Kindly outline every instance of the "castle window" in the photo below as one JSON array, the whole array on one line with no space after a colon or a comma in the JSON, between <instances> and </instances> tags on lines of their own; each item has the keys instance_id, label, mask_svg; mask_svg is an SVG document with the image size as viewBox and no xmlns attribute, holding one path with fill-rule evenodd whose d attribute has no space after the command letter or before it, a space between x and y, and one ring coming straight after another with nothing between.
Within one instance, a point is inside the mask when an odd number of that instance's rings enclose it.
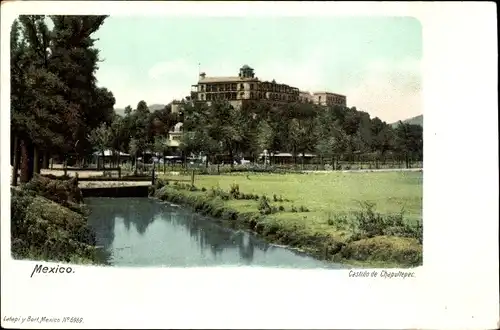
<instances>
[{"instance_id":1,"label":"castle window","mask_svg":"<svg viewBox=\"0 0 500 330\"><path fill-rule=\"evenodd\" d=\"M242 83L240 83L240 90L244 89L244 84Z\"/></svg>"}]
</instances>

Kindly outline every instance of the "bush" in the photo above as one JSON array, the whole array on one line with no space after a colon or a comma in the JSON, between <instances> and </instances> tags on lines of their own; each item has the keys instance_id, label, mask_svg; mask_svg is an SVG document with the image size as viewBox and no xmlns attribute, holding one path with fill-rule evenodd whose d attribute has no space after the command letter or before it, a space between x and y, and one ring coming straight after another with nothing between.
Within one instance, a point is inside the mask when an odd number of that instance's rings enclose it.
<instances>
[{"instance_id":1,"label":"bush","mask_svg":"<svg viewBox=\"0 0 500 330\"><path fill-rule=\"evenodd\" d=\"M210 196L213 197L219 197L223 200L229 200L231 196L230 195L230 194L226 192L219 187L212 187L210 192Z\"/></svg>"},{"instance_id":2,"label":"bush","mask_svg":"<svg viewBox=\"0 0 500 330\"><path fill-rule=\"evenodd\" d=\"M296 210L295 206L292 205L291 208L291 212L295 213L296 211L297 213L297 208Z\"/></svg>"},{"instance_id":3,"label":"bush","mask_svg":"<svg viewBox=\"0 0 500 330\"><path fill-rule=\"evenodd\" d=\"M406 265L417 266L422 264L422 247L415 239L403 237L378 236L371 238L366 238L348 243L340 252L343 258L354 259L363 261L367 260L384 261L395 261Z\"/></svg>"},{"instance_id":4,"label":"bush","mask_svg":"<svg viewBox=\"0 0 500 330\"><path fill-rule=\"evenodd\" d=\"M277 209L270 206L268 198L264 195L260 198L258 208L262 215L263 214L269 214L277 212Z\"/></svg>"},{"instance_id":5,"label":"bush","mask_svg":"<svg viewBox=\"0 0 500 330\"><path fill-rule=\"evenodd\" d=\"M31 191L38 195L42 196L65 207L69 207L75 204L79 204L83 202L83 197L80 189L78 186L78 181L74 178L67 180L53 180L35 173L34 177L27 183L21 186L21 189Z\"/></svg>"},{"instance_id":6,"label":"bush","mask_svg":"<svg viewBox=\"0 0 500 330\"><path fill-rule=\"evenodd\" d=\"M358 239L363 238L369 238L377 236L393 236L415 238L422 245L423 228L420 220L415 224L410 223L404 219L404 208L399 214L383 215L374 210L376 204L364 201L360 203L362 208L360 211L354 212L354 218L351 225L352 229L355 234L354 237Z\"/></svg>"},{"instance_id":7,"label":"bush","mask_svg":"<svg viewBox=\"0 0 500 330\"><path fill-rule=\"evenodd\" d=\"M309 212L309 209L303 206L300 206L299 211L300 212Z\"/></svg>"},{"instance_id":8,"label":"bush","mask_svg":"<svg viewBox=\"0 0 500 330\"><path fill-rule=\"evenodd\" d=\"M280 205L279 207L279 211L285 211L285 210L284 206Z\"/></svg>"},{"instance_id":9,"label":"bush","mask_svg":"<svg viewBox=\"0 0 500 330\"><path fill-rule=\"evenodd\" d=\"M201 190L202 192L206 192L207 189L204 187L202 187Z\"/></svg>"},{"instance_id":10,"label":"bush","mask_svg":"<svg viewBox=\"0 0 500 330\"><path fill-rule=\"evenodd\" d=\"M27 189L23 190L11 189L11 248L13 257L17 259L23 259L70 262L74 260L87 263L96 263L98 259L95 248L95 237L84 216L46 198L39 195L33 190Z\"/></svg>"},{"instance_id":11,"label":"bush","mask_svg":"<svg viewBox=\"0 0 500 330\"><path fill-rule=\"evenodd\" d=\"M237 184L232 184L230 188L230 193L229 191L230 196L234 198L234 199L238 199L240 198L240 194L239 185Z\"/></svg>"}]
</instances>

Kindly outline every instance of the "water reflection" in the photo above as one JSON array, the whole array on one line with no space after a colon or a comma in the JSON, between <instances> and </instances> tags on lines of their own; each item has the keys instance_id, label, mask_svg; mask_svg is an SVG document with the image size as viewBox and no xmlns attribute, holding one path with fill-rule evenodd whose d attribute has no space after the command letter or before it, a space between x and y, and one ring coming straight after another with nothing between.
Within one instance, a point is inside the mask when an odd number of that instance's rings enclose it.
<instances>
[{"instance_id":1,"label":"water reflection","mask_svg":"<svg viewBox=\"0 0 500 330\"><path fill-rule=\"evenodd\" d=\"M339 267L281 248L270 245L245 231L236 231L221 227L209 218L198 215L183 208L159 203L148 198L89 198L85 201L93 209L89 221L95 230L98 242L109 254L108 263L113 265L142 266L152 265L189 266L228 265L259 265L293 267Z\"/></svg>"}]
</instances>

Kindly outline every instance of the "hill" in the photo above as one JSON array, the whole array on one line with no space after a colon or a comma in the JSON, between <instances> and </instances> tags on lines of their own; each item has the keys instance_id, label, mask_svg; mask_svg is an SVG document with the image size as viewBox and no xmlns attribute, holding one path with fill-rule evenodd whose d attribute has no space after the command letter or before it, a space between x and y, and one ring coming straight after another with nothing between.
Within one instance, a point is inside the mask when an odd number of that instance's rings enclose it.
<instances>
[{"instance_id":1,"label":"hill","mask_svg":"<svg viewBox=\"0 0 500 330\"><path fill-rule=\"evenodd\" d=\"M419 115L402 121L404 123L415 125L419 125L423 127L423 115ZM396 127L397 126L399 122L396 122L391 124L392 127Z\"/></svg>"},{"instance_id":2,"label":"hill","mask_svg":"<svg viewBox=\"0 0 500 330\"><path fill-rule=\"evenodd\" d=\"M151 104L153 105L148 105L149 110L152 112L154 111L163 109L166 105L164 104ZM123 108L116 108L114 109L115 113L116 113L121 116L124 116L125 109Z\"/></svg>"}]
</instances>

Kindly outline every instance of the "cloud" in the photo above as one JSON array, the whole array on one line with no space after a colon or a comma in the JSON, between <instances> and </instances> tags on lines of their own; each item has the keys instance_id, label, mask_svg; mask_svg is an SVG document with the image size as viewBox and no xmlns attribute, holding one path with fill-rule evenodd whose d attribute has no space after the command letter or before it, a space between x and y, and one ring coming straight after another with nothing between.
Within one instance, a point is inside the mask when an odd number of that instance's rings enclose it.
<instances>
[{"instance_id":1,"label":"cloud","mask_svg":"<svg viewBox=\"0 0 500 330\"><path fill-rule=\"evenodd\" d=\"M106 87L112 91L116 100L115 108L123 108L129 105L134 108L140 100L144 100L149 104L166 104L170 102L174 99L181 99L189 94L191 85L196 82L197 76L197 69L195 65L191 65L183 60L170 61L160 62L151 67L144 76L134 76L128 72L132 72L129 67L117 68L111 68L107 67L99 70L96 75L98 79L98 84Z\"/></svg>"},{"instance_id":2,"label":"cloud","mask_svg":"<svg viewBox=\"0 0 500 330\"><path fill-rule=\"evenodd\" d=\"M345 94L349 106L368 112L373 117L377 116L388 123L422 114L421 71L421 62L415 59L406 59L399 61L375 60L358 67L359 69L349 72L342 68L342 58L334 59L322 46L305 50L295 58L287 58L245 62L235 58L219 59L213 63L201 63L201 71L206 72L208 76L235 76L242 65L247 64L255 68L257 77L262 80L273 80L309 91L324 90ZM175 99L180 99L189 94L191 85L196 84L198 76L198 63L191 63L181 58L155 63L141 79L127 74L127 68L106 68L98 72L99 83L109 88L114 94L117 102L115 107L136 106L140 100L144 100L149 104L159 103L166 104Z\"/></svg>"},{"instance_id":3,"label":"cloud","mask_svg":"<svg viewBox=\"0 0 500 330\"><path fill-rule=\"evenodd\" d=\"M303 55L300 61L289 59L274 60L265 62L259 65L257 74L261 79L268 80L274 79L278 82L287 84L298 88L301 90L307 90L311 91L321 89L325 89L327 85L326 81L325 66L325 57L324 53L314 50L307 54ZM258 75L260 71L261 76Z\"/></svg>"},{"instance_id":4,"label":"cloud","mask_svg":"<svg viewBox=\"0 0 500 330\"><path fill-rule=\"evenodd\" d=\"M408 59L395 63L384 61L375 61L370 63L366 68L362 76L361 82L346 91L349 106L356 106L357 109L368 112L372 117L376 116L388 122L393 122L401 119L405 119L422 114L421 71L421 62L414 59Z\"/></svg>"},{"instance_id":5,"label":"cloud","mask_svg":"<svg viewBox=\"0 0 500 330\"><path fill-rule=\"evenodd\" d=\"M182 59L177 59L179 60L168 61L156 63L155 65L148 70L148 77L155 80L160 79L167 77L177 77L175 78L184 77L188 77L193 76L197 71L196 67Z\"/></svg>"}]
</instances>

